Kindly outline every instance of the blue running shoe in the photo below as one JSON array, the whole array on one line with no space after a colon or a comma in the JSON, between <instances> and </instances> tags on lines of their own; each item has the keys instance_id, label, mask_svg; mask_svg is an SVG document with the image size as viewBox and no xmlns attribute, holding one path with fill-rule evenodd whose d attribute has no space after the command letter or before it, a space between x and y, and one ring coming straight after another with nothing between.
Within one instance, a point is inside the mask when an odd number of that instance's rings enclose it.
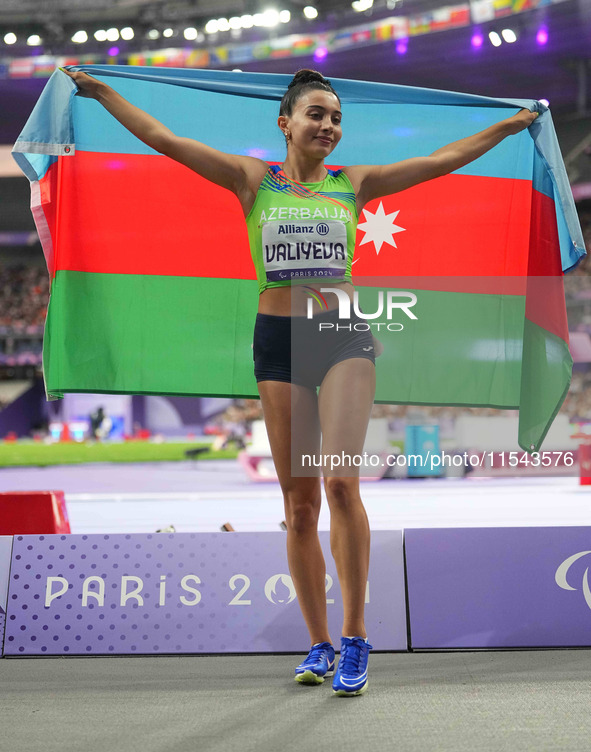
<instances>
[{"instance_id":1,"label":"blue running shoe","mask_svg":"<svg viewBox=\"0 0 591 752\"><path fill-rule=\"evenodd\" d=\"M333 646L328 642L324 642L313 645L307 657L295 670L295 681L304 684L317 684L324 683L324 676L332 676L334 672L335 656L335 652Z\"/></svg>"},{"instance_id":2,"label":"blue running shoe","mask_svg":"<svg viewBox=\"0 0 591 752\"><path fill-rule=\"evenodd\" d=\"M361 695L366 691L368 684L368 665L369 651L373 647L361 637L342 637L340 658L337 671L333 681L333 692L339 696L350 696Z\"/></svg>"}]
</instances>

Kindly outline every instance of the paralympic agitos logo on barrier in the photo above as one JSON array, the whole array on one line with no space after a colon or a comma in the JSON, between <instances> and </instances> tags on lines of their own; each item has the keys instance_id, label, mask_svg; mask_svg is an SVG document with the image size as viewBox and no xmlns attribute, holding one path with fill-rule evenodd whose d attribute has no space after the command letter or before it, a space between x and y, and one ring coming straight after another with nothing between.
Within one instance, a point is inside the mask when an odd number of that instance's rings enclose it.
<instances>
[{"instance_id":1,"label":"paralympic agitos logo on barrier","mask_svg":"<svg viewBox=\"0 0 591 752\"><path fill-rule=\"evenodd\" d=\"M561 563L557 569L555 575L555 581L558 586L565 590L573 591L577 589L568 584L567 575L570 568L576 561L585 556L591 554L591 551L582 551L571 556ZM582 589L584 598L587 605L591 610L591 591L589 583L589 567L587 567L584 572L582 579Z\"/></svg>"},{"instance_id":2,"label":"paralympic agitos logo on barrier","mask_svg":"<svg viewBox=\"0 0 591 752\"><path fill-rule=\"evenodd\" d=\"M352 331L385 330L395 332L403 331L404 327L402 323L392 321L395 312L402 311L411 320L419 320L411 309L417 304L417 296L412 292L387 290L384 301L384 291L378 291L377 311L368 314L360 309L358 291L354 290L352 302L346 291L339 288L331 287L317 289L305 286L304 288L308 296L307 305L307 319L313 319L313 301L317 302L322 310L328 310L328 302L322 293L332 293L338 297L338 322L319 322L319 331L331 329ZM351 322L352 317L351 308L355 317L364 320ZM387 321L373 321L384 317L384 308Z\"/></svg>"}]
</instances>

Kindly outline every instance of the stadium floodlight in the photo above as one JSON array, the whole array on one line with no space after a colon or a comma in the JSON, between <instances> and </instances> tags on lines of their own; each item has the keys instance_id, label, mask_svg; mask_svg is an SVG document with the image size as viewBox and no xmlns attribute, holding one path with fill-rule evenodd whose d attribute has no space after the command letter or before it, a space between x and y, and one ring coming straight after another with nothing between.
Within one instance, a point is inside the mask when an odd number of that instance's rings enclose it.
<instances>
[{"instance_id":1,"label":"stadium floodlight","mask_svg":"<svg viewBox=\"0 0 591 752\"><path fill-rule=\"evenodd\" d=\"M242 28L251 28L254 24L253 20L253 16L249 14L245 14L240 17L241 23Z\"/></svg>"},{"instance_id":2,"label":"stadium floodlight","mask_svg":"<svg viewBox=\"0 0 591 752\"><path fill-rule=\"evenodd\" d=\"M473 33L471 40L471 45L474 49L478 49L482 47L483 43L483 37L481 32L477 31Z\"/></svg>"},{"instance_id":3,"label":"stadium floodlight","mask_svg":"<svg viewBox=\"0 0 591 752\"><path fill-rule=\"evenodd\" d=\"M217 21L218 29L220 32L224 32L230 30L231 27L227 18L218 18Z\"/></svg>"},{"instance_id":4,"label":"stadium floodlight","mask_svg":"<svg viewBox=\"0 0 591 752\"><path fill-rule=\"evenodd\" d=\"M276 27L279 23L279 12L274 9L266 9L263 13L263 25L266 27Z\"/></svg>"},{"instance_id":5,"label":"stadium floodlight","mask_svg":"<svg viewBox=\"0 0 591 752\"><path fill-rule=\"evenodd\" d=\"M217 20L213 19L209 21L208 21L205 27L205 32L209 34L213 34L218 32L218 24Z\"/></svg>"},{"instance_id":6,"label":"stadium floodlight","mask_svg":"<svg viewBox=\"0 0 591 752\"><path fill-rule=\"evenodd\" d=\"M353 9L358 12L362 12L370 9L373 5L373 0L354 0L351 4Z\"/></svg>"},{"instance_id":7,"label":"stadium floodlight","mask_svg":"<svg viewBox=\"0 0 591 752\"><path fill-rule=\"evenodd\" d=\"M243 70L238 68L234 68L233 70L232 68L232 72L243 72Z\"/></svg>"},{"instance_id":8,"label":"stadium floodlight","mask_svg":"<svg viewBox=\"0 0 591 752\"><path fill-rule=\"evenodd\" d=\"M282 23L288 23L291 19L291 12L288 10L283 10L279 12L279 21Z\"/></svg>"},{"instance_id":9,"label":"stadium floodlight","mask_svg":"<svg viewBox=\"0 0 591 752\"><path fill-rule=\"evenodd\" d=\"M546 27L542 25L538 31L536 35L536 41L538 45L543 46L547 44L548 40L548 31Z\"/></svg>"},{"instance_id":10,"label":"stadium floodlight","mask_svg":"<svg viewBox=\"0 0 591 752\"><path fill-rule=\"evenodd\" d=\"M107 40L107 34L106 30L101 29L94 32L94 37L96 41L103 42Z\"/></svg>"},{"instance_id":11,"label":"stadium floodlight","mask_svg":"<svg viewBox=\"0 0 591 752\"><path fill-rule=\"evenodd\" d=\"M395 47L397 54L401 55L405 55L408 50L408 38L402 38L397 41Z\"/></svg>"},{"instance_id":12,"label":"stadium floodlight","mask_svg":"<svg viewBox=\"0 0 591 752\"><path fill-rule=\"evenodd\" d=\"M305 6L303 10L304 16L310 20L315 19L318 15L318 11L315 7L311 6Z\"/></svg>"},{"instance_id":13,"label":"stadium floodlight","mask_svg":"<svg viewBox=\"0 0 591 752\"><path fill-rule=\"evenodd\" d=\"M106 40L112 42L117 41L119 38L119 31L117 28L111 27L113 28L109 28L106 32Z\"/></svg>"},{"instance_id":14,"label":"stadium floodlight","mask_svg":"<svg viewBox=\"0 0 591 752\"><path fill-rule=\"evenodd\" d=\"M83 30L79 30L71 37L71 41L75 43L84 43L88 41L88 36L87 32Z\"/></svg>"},{"instance_id":15,"label":"stadium floodlight","mask_svg":"<svg viewBox=\"0 0 591 752\"><path fill-rule=\"evenodd\" d=\"M6 34L5 35L3 39L4 39L5 44L10 45L16 43L17 39L17 37L14 33L10 32Z\"/></svg>"},{"instance_id":16,"label":"stadium floodlight","mask_svg":"<svg viewBox=\"0 0 591 752\"><path fill-rule=\"evenodd\" d=\"M134 32L133 28L129 27L125 27L120 30L120 35L123 40L130 40L134 38Z\"/></svg>"},{"instance_id":17,"label":"stadium floodlight","mask_svg":"<svg viewBox=\"0 0 591 752\"><path fill-rule=\"evenodd\" d=\"M193 27L188 27L184 29L183 34L185 39L191 41L196 39L197 37L197 29Z\"/></svg>"},{"instance_id":18,"label":"stadium floodlight","mask_svg":"<svg viewBox=\"0 0 591 752\"><path fill-rule=\"evenodd\" d=\"M173 29L171 28L167 28L163 30L162 35L166 38L172 37L174 33Z\"/></svg>"},{"instance_id":19,"label":"stadium floodlight","mask_svg":"<svg viewBox=\"0 0 591 752\"><path fill-rule=\"evenodd\" d=\"M237 30L242 28L242 23L240 17L236 16L229 18L229 23L230 29Z\"/></svg>"},{"instance_id":20,"label":"stadium floodlight","mask_svg":"<svg viewBox=\"0 0 591 752\"><path fill-rule=\"evenodd\" d=\"M39 35L35 34L34 35L30 35L27 39L27 45L30 46L37 46L41 44L41 38Z\"/></svg>"},{"instance_id":21,"label":"stadium floodlight","mask_svg":"<svg viewBox=\"0 0 591 752\"><path fill-rule=\"evenodd\" d=\"M155 40L159 38L160 34L159 30L155 29L152 29L147 32L147 35L146 35L148 39Z\"/></svg>"},{"instance_id":22,"label":"stadium floodlight","mask_svg":"<svg viewBox=\"0 0 591 752\"><path fill-rule=\"evenodd\" d=\"M510 29L503 29L501 33L504 40L508 43L513 43L517 40L517 36L514 30Z\"/></svg>"},{"instance_id":23,"label":"stadium floodlight","mask_svg":"<svg viewBox=\"0 0 591 752\"><path fill-rule=\"evenodd\" d=\"M489 39L493 46L497 47L501 45L502 43L501 37L499 35L496 31L493 31L489 32Z\"/></svg>"},{"instance_id":24,"label":"stadium floodlight","mask_svg":"<svg viewBox=\"0 0 591 752\"><path fill-rule=\"evenodd\" d=\"M264 24L264 17L263 13L257 13L253 15L253 22L254 26L263 26Z\"/></svg>"}]
</instances>

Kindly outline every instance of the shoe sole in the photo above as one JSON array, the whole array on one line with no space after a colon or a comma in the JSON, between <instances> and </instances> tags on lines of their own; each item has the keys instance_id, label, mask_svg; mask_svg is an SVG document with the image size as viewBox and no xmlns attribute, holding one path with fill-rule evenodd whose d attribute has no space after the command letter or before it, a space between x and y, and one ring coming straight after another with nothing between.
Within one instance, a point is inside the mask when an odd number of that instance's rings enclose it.
<instances>
[{"instance_id":1,"label":"shoe sole","mask_svg":"<svg viewBox=\"0 0 591 752\"><path fill-rule=\"evenodd\" d=\"M319 676L310 670L307 670L302 673L295 676L294 679L296 682L304 684L320 684L324 682L324 677L332 676L334 673L334 671L329 671L323 676Z\"/></svg>"},{"instance_id":2,"label":"shoe sole","mask_svg":"<svg viewBox=\"0 0 591 752\"><path fill-rule=\"evenodd\" d=\"M333 694L338 695L336 696L351 697L361 695L366 691L368 686L368 682L366 682L364 686L360 689L352 692L349 692L345 690L339 689L341 690L333 690Z\"/></svg>"}]
</instances>

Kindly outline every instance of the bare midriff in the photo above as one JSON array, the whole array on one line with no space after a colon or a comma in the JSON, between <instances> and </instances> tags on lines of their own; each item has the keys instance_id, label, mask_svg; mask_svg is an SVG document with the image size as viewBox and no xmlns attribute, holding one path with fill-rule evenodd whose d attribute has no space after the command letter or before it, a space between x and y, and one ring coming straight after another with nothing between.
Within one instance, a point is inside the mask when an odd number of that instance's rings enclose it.
<instances>
[{"instance_id":1,"label":"bare midriff","mask_svg":"<svg viewBox=\"0 0 591 752\"><path fill-rule=\"evenodd\" d=\"M313 300L313 315L327 309L319 306L302 284L265 289L259 296L258 312L269 315L284 316L306 316L308 309L308 301ZM349 282L332 283L318 282L306 286L319 291L323 287L330 287L339 288L347 292L348 297L353 300L354 285ZM329 310L337 308L339 302L336 295L324 294Z\"/></svg>"}]
</instances>

